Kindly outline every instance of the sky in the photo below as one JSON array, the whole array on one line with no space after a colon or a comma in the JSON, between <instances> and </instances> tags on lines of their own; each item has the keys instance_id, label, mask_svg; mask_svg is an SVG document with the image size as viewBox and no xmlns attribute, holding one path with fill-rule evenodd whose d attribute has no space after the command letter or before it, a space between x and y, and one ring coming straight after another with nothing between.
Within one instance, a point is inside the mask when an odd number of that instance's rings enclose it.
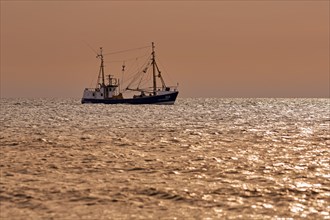
<instances>
[{"instance_id":1,"label":"sky","mask_svg":"<svg viewBox=\"0 0 330 220\"><path fill-rule=\"evenodd\" d=\"M93 87L90 83L97 80L99 61L93 52L102 46L105 52L117 51L149 45L155 41L157 58L161 64L161 69L166 82L179 85L180 97L330 97L329 48L329 0L299 1L292 0L272 1L105 1L1 1L1 63L1 98L12 97L66 97L81 98L84 87ZM121 62L110 62L106 64L106 73L114 74L119 78ZM105 56L107 62L118 58Z\"/></svg>"}]
</instances>

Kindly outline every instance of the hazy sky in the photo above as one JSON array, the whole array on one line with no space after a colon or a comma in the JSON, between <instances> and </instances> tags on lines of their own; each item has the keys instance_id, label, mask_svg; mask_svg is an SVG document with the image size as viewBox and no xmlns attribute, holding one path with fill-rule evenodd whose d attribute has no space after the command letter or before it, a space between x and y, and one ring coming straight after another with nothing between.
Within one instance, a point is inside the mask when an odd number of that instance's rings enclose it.
<instances>
[{"instance_id":1,"label":"hazy sky","mask_svg":"<svg viewBox=\"0 0 330 220\"><path fill-rule=\"evenodd\" d=\"M81 97L84 88L90 86L91 80L96 80L99 66L99 62L86 42L96 50L100 45L108 52L144 46L154 41L156 45L157 55L164 68L165 80L180 84L180 97L329 97L329 1L314 1L123 1L1 1L1 97ZM121 63L108 63L106 67L109 72L116 69L113 65L120 67Z\"/></svg>"}]
</instances>

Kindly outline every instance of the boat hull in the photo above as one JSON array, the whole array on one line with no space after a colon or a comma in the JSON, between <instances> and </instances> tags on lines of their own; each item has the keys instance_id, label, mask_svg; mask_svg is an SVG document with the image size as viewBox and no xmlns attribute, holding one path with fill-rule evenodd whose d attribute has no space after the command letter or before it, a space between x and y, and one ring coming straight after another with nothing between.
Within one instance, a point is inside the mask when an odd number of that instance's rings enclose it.
<instances>
[{"instance_id":1,"label":"boat hull","mask_svg":"<svg viewBox=\"0 0 330 220\"><path fill-rule=\"evenodd\" d=\"M161 95L149 96L132 98L122 99L94 99L82 98L81 103L84 104L142 104L140 105L147 104L156 104L169 105L174 104L175 101L178 95L178 91L174 91L176 92L173 92Z\"/></svg>"}]
</instances>

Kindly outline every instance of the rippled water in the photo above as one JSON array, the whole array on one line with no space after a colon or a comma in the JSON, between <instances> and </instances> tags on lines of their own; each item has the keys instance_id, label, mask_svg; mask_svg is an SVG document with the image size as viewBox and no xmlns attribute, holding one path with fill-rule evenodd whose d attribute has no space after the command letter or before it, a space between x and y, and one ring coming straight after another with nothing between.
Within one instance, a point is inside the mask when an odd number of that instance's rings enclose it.
<instances>
[{"instance_id":1,"label":"rippled water","mask_svg":"<svg viewBox=\"0 0 330 220\"><path fill-rule=\"evenodd\" d=\"M330 219L330 134L330 99L178 99L174 106L88 105L81 105L79 99L1 99L1 121L0 142L1 146L0 217L4 219L34 219L43 218L66 219L172 219L193 218L197 219L218 218L266 219L289 218Z\"/></svg>"}]
</instances>

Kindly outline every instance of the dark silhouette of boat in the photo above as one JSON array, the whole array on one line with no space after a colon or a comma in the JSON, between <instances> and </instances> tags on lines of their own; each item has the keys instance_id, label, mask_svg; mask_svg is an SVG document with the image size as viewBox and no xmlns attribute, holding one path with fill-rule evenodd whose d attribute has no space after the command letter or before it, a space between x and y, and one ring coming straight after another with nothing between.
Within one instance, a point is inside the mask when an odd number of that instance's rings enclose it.
<instances>
[{"instance_id":1,"label":"dark silhouette of boat","mask_svg":"<svg viewBox=\"0 0 330 220\"><path fill-rule=\"evenodd\" d=\"M104 57L102 51L102 46L100 49L100 53L97 54L97 58L100 58L101 62L99 72L98 81L98 85L94 88L85 88L82 100L81 99L82 104L88 103L92 103L113 104L174 104L179 92L177 89L177 86L166 86L165 82L163 78L156 62L155 55L155 46L152 42L152 51L148 61L144 67L137 74L133 79L134 81L138 81L140 77L145 77L147 73L148 68L152 66L152 86L145 88L139 88L139 83L137 88L131 88L127 86L124 91L118 91L120 84L119 79L115 78L111 75L105 76L104 71ZM139 93L130 98L124 98L122 94L126 91L134 91ZM157 88L157 79L161 82L161 86ZM107 78L108 83L105 83L105 78ZM125 67L123 64L123 71ZM130 85L133 83L128 83Z\"/></svg>"}]
</instances>

